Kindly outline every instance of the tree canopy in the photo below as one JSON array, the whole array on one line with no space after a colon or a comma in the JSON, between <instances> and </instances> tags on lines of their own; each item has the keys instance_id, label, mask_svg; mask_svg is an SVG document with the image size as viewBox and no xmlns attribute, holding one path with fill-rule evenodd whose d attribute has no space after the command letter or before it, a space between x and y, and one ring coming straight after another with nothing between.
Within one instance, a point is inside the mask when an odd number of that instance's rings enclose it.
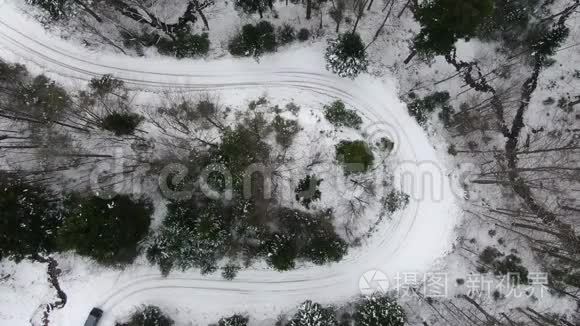
<instances>
[{"instance_id":1,"label":"tree canopy","mask_svg":"<svg viewBox=\"0 0 580 326\"><path fill-rule=\"evenodd\" d=\"M414 40L414 46L416 51L427 56L436 55L447 55L454 47L455 42L459 39L468 39L476 35L477 30L480 25L493 11L493 0L427 0L421 2L414 11L415 17L421 25L421 30Z\"/></svg>"},{"instance_id":2,"label":"tree canopy","mask_svg":"<svg viewBox=\"0 0 580 326\"><path fill-rule=\"evenodd\" d=\"M62 222L58 201L54 200L54 196L49 190L37 185L32 185L15 176L2 173L0 177L0 259L9 258L18 261L38 255L47 254L56 250L55 235Z\"/></svg>"},{"instance_id":3,"label":"tree canopy","mask_svg":"<svg viewBox=\"0 0 580 326\"><path fill-rule=\"evenodd\" d=\"M100 263L107 265L121 265L131 263L138 254L138 244L148 233L151 217L153 211L152 204L146 200L134 200L126 195L119 195L111 199L105 199L94 196L82 196L78 194L72 194L64 201L64 223L58 234L58 243L60 248L64 250L72 250L81 255L93 258Z\"/></svg>"}]
</instances>

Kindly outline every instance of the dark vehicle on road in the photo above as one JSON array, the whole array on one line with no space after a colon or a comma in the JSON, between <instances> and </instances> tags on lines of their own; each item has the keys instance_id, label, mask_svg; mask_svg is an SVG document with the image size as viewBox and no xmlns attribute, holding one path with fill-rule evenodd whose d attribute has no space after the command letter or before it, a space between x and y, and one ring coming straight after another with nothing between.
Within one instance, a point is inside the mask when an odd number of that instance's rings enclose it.
<instances>
[{"instance_id":1,"label":"dark vehicle on road","mask_svg":"<svg viewBox=\"0 0 580 326\"><path fill-rule=\"evenodd\" d=\"M84 326L97 326L98 323L102 316L103 312L101 309L97 308L93 308L91 311L84 324Z\"/></svg>"}]
</instances>

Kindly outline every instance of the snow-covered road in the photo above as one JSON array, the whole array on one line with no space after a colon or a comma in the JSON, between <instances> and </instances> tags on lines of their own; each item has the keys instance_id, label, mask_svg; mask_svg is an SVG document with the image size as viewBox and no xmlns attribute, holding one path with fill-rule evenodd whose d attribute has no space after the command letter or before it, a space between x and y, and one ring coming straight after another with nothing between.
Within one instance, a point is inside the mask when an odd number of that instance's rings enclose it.
<instances>
[{"instance_id":1,"label":"snow-covered road","mask_svg":"<svg viewBox=\"0 0 580 326\"><path fill-rule=\"evenodd\" d=\"M454 193L444 166L439 164L437 154L425 133L408 114L398 98L395 80L380 81L365 75L354 81L339 78L326 72L320 46L291 50L262 58L259 63L252 59L224 59L215 61L191 60L178 60L170 58L137 58L108 53L92 52L73 42L65 41L47 33L37 22L18 11L9 0L0 5L0 58L25 64L34 73L42 72L66 85L73 86L82 80L105 74L112 74L134 88L146 91L172 90L221 90L251 88L282 89L299 94L306 92L339 98L356 108L367 118L369 138L382 133L395 134L398 141L397 157L399 176L415 176L415 182L401 182L402 189L414 197L407 209L382 225L370 240L360 248L354 248L344 261L327 267L307 267L284 273L258 268L242 271L234 281L224 281L219 276L201 276L198 272L176 273L166 278L160 277L155 268L138 268L122 272L115 271L83 278L81 282L62 283L62 287L69 296L67 307L51 316L56 325L66 326L81 325L92 306L101 306L105 311L101 326L113 325L115 317L143 302L160 303L165 306L176 306L194 324L217 320L216 316L247 310L259 318L274 318L278 312L290 309L306 299L327 303L338 302L359 294L359 279L368 270L381 270L393 281L398 272L424 272L451 247L453 233L459 214ZM432 181L424 185L426 175L433 176ZM423 196L423 187L430 188Z\"/></svg>"}]
</instances>

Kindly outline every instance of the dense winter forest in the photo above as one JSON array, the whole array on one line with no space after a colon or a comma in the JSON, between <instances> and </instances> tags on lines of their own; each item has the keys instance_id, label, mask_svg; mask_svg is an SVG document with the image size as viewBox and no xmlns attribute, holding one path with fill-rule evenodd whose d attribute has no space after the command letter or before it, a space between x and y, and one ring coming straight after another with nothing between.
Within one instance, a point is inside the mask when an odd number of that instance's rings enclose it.
<instances>
[{"instance_id":1,"label":"dense winter forest","mask_svg":"<svg viewBox=\"0 0 580 326\"><path fill-rule=\"evenodd\" d=\"M444 325L579 325L580 317L580 0L233 0L0 0L0 293L0 325L77 325L95 306L102 312L93 325L140 326L200 325L361 326Z\"/></svg>"}]
</instances>

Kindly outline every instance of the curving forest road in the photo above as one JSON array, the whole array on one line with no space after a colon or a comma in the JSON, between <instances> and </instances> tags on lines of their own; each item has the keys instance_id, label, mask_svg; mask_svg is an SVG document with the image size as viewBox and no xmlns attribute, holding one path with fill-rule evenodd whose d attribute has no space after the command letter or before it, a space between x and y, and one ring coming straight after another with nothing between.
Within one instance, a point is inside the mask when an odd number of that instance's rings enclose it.
<instances>
[{"instance_id":1,"label":"curving forest road","mask_svg":"<svg viewBox=\"0 0 580 326\"><path fill-rule=\"evenodd\" d=\"M337 77L326 72L320 48L316 46L306 49L291 50L262 58L259 63L252 59L222 59L214 61L192 60L178 60L170 58L135 58L110 53L92 52L70 41L64 41L46 32L36 21L22 13L10 1L0 4L0 59L26 64L32 73L42 72L64 84L72 86L95 76L110 74L125 81L131 88L148 92L173 90L204 91L252 88L283 89L293 93L312 92L321 96L341 99L359 110L369 123L367 130L369 137L389 134L397 139L396 160L400 163L397 172L402 190L412 195L411 204L391 220L383 222L374 235L360 248L353 249L344 261L327 267L308 266L282 274L262 267L241 271L235 281L226 281L217 276L202 276L197 272L173 273L167 278L160 277L155 267L143 268L122 272L116 271L84 278L82 282L63 282L62 286L69 298L67 305L51 317L57 326L81 325L92 306L100 306L106 312L100 325L112 326L116 317L145 301L178 307L187 316L198 318L197 322L214 321L215 316L246 310L259 319L273 318L280 312L290 309L306 299L327 303L337 302L359 294L359 279L368 270L381 270L392 280L398 272L424 272L451 247L454 227L460 217L453 186L443 165L438 164L438 156L425 133L408 114L397 96L395 80L380 81L364 75L354 81ZM433 182L422 184L425 175L433 175ZM434 195L421 196L426 185ZM414 181L408 182L408 175L416 176Z\"/></svg>"}]
</instances>

